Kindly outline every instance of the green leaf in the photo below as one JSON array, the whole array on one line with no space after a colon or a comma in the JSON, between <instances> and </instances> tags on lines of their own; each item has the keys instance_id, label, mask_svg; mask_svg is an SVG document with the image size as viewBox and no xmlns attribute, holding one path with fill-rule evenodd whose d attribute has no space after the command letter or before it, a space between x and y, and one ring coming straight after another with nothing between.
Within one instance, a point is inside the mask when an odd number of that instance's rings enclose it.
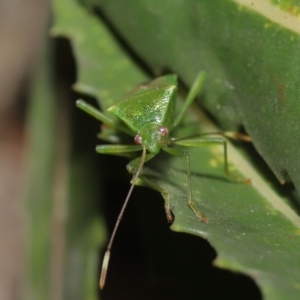
<instances>
[{"instance_id":1,"label":"green leaf","mask_svg":"<svg viewBox=\"0 0 300 300\"><path fill-rule=\"evenodd\" d=\"M280 181L291 178L299 192L300 188L300 166L298 158L300 154L300 139L298 133L300 111L298 103L299 93L298 77L299 53L300 42L299 33L298 2L280 1L279 8L268 1L223 0L207 1L192 0L188 2L180 0L162 2L158 0L131 1L129 6L125 1L98 0L97 4L119 33L144 61L157 73L166 68L178 73L184 81L190 85L199 70L207 71L206 97L202 103L224 128L235 130L242 124L253 139L255 147L268 163Z\"/></svg>"},{"instance_id":2,"label":"green leaf","mask_svg":"<svg viewBox=\"0 0 300 300\"><path fill-rule=\"evenodd\" d=\"M116 1L100 1L103 11L121 35L157 74L165 67L176 72L189 86L200 69L204 69L208 74L203 95L203 104L225 127L235 129L243 124L253 138L256 146L279 176L283 169L289 173L298 186L298 140L294 129L298 123L296 102L297 96L297 70L293 67L298 60L297 55L299 36L278 22L274 22L261 11L263 4L268 8L276 9L265 1L256 1L254 7L241 1L193 1L188 4L184 1L131 1L131 4ZM236 175L251 179L252 185L231 182L223 173L223 158L222 149L211 147L189 150L192 162L192 180L194 200L199 210L207 216L209 223L200 222L186 202L186 167L183 160L161 154L143 169L140 184L154 183L168 189L175 218L171 229L206 237L219 254L214 264L228 269L242 272L251 276L260 285L265 299L298 299L300 285L298 252L300 219L287 204L288 200L276 194L270 183L261 177L249 161L230 146L228 153L231 169ZM60 28L54 27L54 33L70 37L78 64L78 77L77 90L95 96L101 103L101 107L105 109L117 101L134 85L144 81L146 77L116 42L102 21L69 1L56 1L57 7L69 13L71 21ZM186 123L197 120L199 132L217 131L195 107L193 116L189 114ZM180 138L188 132L182 127L176 132Z\"/></svg>"},{"instance_id":3,"label":"green leaf","mask_svg":"<svg viewBox=\"0 0 300 300\"><path fill-rule=\"evenodd\" d=\"M91 181L88 175L94 175L92 169L95 165L93 157L83 157L79 142L73 138L73 150L70 146L72 137L70 112L65 105L63 97L58 102L55 93L53 62L54 44L48 40L37 58L35 71L32 81L27 121L27 151L26 178L24 188L25 208L27 223L26 281L24 299L95 299L97 263L99 244L105 239L104 225L96 214L98 205L97 200L99 184ZM81 125L87 124L82 120ZM88 174L83 178L82 174ZM74 133L78 137L78 132ZM88 190L89 197L86 196Z\"/></svg>"},{"instance_id":4,"label":"green leaf","mask_svg":"<svg viewBox=\"0 0 300 300\"><path fill-rule=\"evenodd\" d=\"M53 175L55 170L54 165L55 159L54 155L56 122L55 117L57 111L56 104L53 100L53 74L49 62L52 58L51 53L51 46L49 42L47 49L43 53L39 55L36 64L35 73L33 79L33 84L30 95L30 102L28 110L27 123L27 132L26 173L26 179L24 188L25 212L28 217L27 230L27 246L29 250L26 254L26 294L25 299L47 299L50 294L50 289L49 280L50 276L51 244L51 236L52 216L53 208L52 197Z\"/></svg>"},{"instance_id":5,"label":"green leaf","mask_svg":"<svg viewBox=\"0 0 300 300\"><path fill-rule=\"evenodd\" d=\"M76 1L67 0L55 1L55 8L58 13L54 15L56 21L51 30L52 35L57 36L62 36L69 39L72 45L72 49L77 60L76 62L79 70L77 82L74 87L76 91L96 97L98 100L105 99L105 101L101 102L101 106L104 111L118 101L124 96L124 92L128 92L137 82L141 82L147 78L139 68L133 65L130 58L120 50L121 48L107 30L104 24L94 15L85 10L80 8ZM118 82L118 87L114 86L115 82Z\"/></svg>"}]
</instances>

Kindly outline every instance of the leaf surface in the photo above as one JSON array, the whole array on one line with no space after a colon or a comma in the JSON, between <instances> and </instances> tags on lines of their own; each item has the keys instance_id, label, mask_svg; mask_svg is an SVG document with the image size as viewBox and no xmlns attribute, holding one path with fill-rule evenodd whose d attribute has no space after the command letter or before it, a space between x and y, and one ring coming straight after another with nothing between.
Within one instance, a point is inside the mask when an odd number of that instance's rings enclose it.
<instances>
[{"instance_id":1,"label":"leaf surface","mask_svg":"<svg viewBox=\"0 0 300 300\"><path fill-rule=\"evenodd\" d=\"M132 1L132 6L120 1L99 1L106 14L111 18L121 34L157 73L165 66L175 71L190 85L199 69L204 69L209 75L202 95L206 106L220 122L236 129L242 122L253 137L260 152L268 152L266 159L270 162L276 160L272 166L280 173L282 168L277 157L281 157L285 146L292 161L287 164L297 166L298 141L290 139L291 135L287 129L296 126L297 114L293 105L298 89L288 83L296 80L296 74L291 64L296 55L298 39L295 33L272 22L262 14L237 1L215 1L213 6L207 1L194 1L189 6L178 0L161 2L151 1ZM168 189L175 218L172 229L204 237L216 248L218 255L215 265L248 274L260 285L265 299L297 299L299 294L300 282L299 270L300 218L287 204L288 200L278 195L247 159L230 146L228 153L231 171L237 176L251 179L251 185L232 182L223 173L223 153L221 147L206 147L189 150L191 157L193 198L199 210L205 214L209 220L207 224L200 221L186 203L186 168L184 160L161 154L146 165L141 175L141 179ZM58 1L66 6L79 21L68 22L65 27L54 28L54 32L70 38L78 63L78 74L77 90L95 96L104 110L120 99L135 85L145 81L146 76L116 42L104 24L71 1ZM217 131L198 110L194 108L194 114L187 117L186 123L196 123L198 132ZM295 110L291 116L286 116L285 102L280 107L281 81L283 77L289 81L285 81L285 99L289 99L288 110ZM184 127L179 127L176 134L181 137L188 133ZM281 58L287 52L292 59L285 65ZM274 144L286 136L280 147L275 149ZM284 126L273 125L284 120ZM292 147L291 140L297 145ZM122 58L116 58L118 52ZM266 1L256 1L260 4Z\"/></svg>"}]
</instances>

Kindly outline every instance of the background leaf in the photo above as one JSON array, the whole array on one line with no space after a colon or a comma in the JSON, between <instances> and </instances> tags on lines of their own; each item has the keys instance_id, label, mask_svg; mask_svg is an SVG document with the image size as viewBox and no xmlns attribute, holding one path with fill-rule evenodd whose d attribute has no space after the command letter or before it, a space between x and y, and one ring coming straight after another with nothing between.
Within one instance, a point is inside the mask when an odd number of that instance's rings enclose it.
<instances>
[{"instance_id":1,"label":"background leaf","mask_svg":"<svg viewBox=\"0 0 300 300\"><path fill-rule=\"evenodd\" d=\"M51 60L51 47L48 43L49 49L39 56L34 83L31 93L31 100L27 122L28 145L27 154L27 179L25 189L26 210L29 216L28 231L28 246L29 250L27 260L28 273L27 282L27 299L46 299L50 294L50 288L49 284L51 251L50 252L51 238L50 234L53 205L51 195L52 191L55 155L54 157L55 134L56 124L54 116L56 113L56 105L53 101L53 80L51 69L48 62ZM48 276L41 276L41 274L48 274Z\"/></svg>"}]
</instances>

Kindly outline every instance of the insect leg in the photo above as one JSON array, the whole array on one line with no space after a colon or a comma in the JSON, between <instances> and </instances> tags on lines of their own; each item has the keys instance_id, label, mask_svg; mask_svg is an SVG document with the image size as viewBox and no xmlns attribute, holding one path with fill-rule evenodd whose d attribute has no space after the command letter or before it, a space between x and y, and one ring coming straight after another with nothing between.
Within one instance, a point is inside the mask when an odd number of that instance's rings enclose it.
<instances>
[{"instance_id":1,"label":"insect leg","mask_svg":"<svg viewBox=\"0 0 300 300\"><path fill-rule=\"evenodd\" d=\"M108 117L100 111L91 105L80 99L76 101L76 106L90 115L107 125L122 132L126 133L130 135L133 135L132 131L127 128L120 123L118 123Z\"/></svg>"},{"instance_id":2,"label":"insect leg","mask_svg":"<svg viewBox=\"0 0 300 300\"><path fill-rule=\"evenodd\" d=\"M143 148L139 145L100 145L96 146L96 151L97 153L122 156L128 157L132 157L133 156L133 152L141 151L142 149Z\"/></svg>"},{"instance_id":3,"label":"insect leg","mask_svg":"<svg viewBox=\"0 0 300 300\"><path fill-rule=\"evenodd\" d=\"M185 100L183 107L181 111L175 120L172 126L172 128L176 127L182 120L186 112L195 99L197 95L202 87L205 80L206 75L205 72L201 71L203 72L199 72Z\"/></svg>"},{"instance_id":4,"label":"insect leg","mask_svg":"<svg viewBox=\"0 0 300 300\"><path fill-rule=\"evenodd\" d=\"M153 183L153 182L146 178L142 178L142 179L137 181L137 185L144 186L155 190L162 194L163 197L165 201L165 207L164 205L167 221L170 223L172 223L174 218L173 219L173 215L171 211L170 200L169 194L167 190L157 184Z\"/></svg>"},{"instance_id":5,"label":"insect leg","mask_svg":"<svg viewBox=\"0 0 300 300\"><path fill-rule=\"evenodd\" d=\"M189 147L198 147L202 146L219 145L223 146L224 164L224 172L226 176L230 177L233 181L238 182L250 183L249 179L240 178L233 175L229 172L228 164L227 143L224 139L220 138L202 138L201 139L200 134L198 138L188 138L184 139L172 140L171 142L182 146ZM221 134L219 133L213 133L216 134Z\"/></svg>"},{"instance_id":6,"label":"insect leg","mask_svg":"<svg viewBox=\"0 0 300 300\"><path fill-rule=\"evenodd\" d=\"M193 202L192 197L191 179L190 164L190 159L188 151L187 151L183 149L166 147L161 148L168 153L174 156L184 157L186 159L187 167L187 172L188 188L188 192L187 196L188 200L188 204L190 207L194 212L203 222L207 222L207 220L206 216L201 213L197 208L195 203Z\"/></svg>"},{"instance_id":7,"label":"insect leg","mask_svg":"<svg viewBox=\"0 0 300 300\"><path fill-rule=\"evenodd\" d=\"M135 159L131 161L130 161L126 167L129 173L135 176L136 173L141 160L141 157L139 157ZM145 155L144 162L146 162L153 158L156 155L149 153Z\"/></svg>"},{"instance_id":8,"label":"insect leg","mask_svg":"<svg viewBox=\"0 0 300 300\"><path fill-rule=\"evenodd\" d=\"M173 216L171 212L169 196L169 193L165 189L158 185L145 178L143 178L143 179L139 181L138 179L137 184L140 185L146 186L160 192L165 200L165 209L166 215L168 222L172 222L173 220ZM127 169L130 173L134 175L139 164L140 158L136 158L136 159L132 161L127 165ZM145 162L150 160L151 159L156 155L149 153L148 153L145 158Z\"/></svg>"}]
</instances>

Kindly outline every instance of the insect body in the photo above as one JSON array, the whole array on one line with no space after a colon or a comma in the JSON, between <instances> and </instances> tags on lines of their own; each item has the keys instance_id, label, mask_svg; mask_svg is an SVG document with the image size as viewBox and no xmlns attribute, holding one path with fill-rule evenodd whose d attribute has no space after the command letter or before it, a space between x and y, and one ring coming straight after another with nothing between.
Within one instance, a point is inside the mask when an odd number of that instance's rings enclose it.
<instances>
[{"instance_id":1,"label":"insect body","mask_svg":"<svg viewBox=\"0 0 300 300\"><path fill-rule=\"evenodd\" d=\"M101 290L104 286L110 256L110 252L115 235L131 193L145 162L150 160L162 150L172 155L185 158L187 166L187 203L201 221L207 222L206 217L198 210L192 199L191 181L189 155L187 151L183 148L172 147L173 144L189 147L203 146L205 144L219 144L224 146L224 170L228 175L226 142L221 138L205 139L200 135L178 139L170 138L170 133L182 120L187 110L195 99L201 88L205 79L205 73L200 71L185 101L181 112L175 117L175 106L177 99L177 79L176 75L168 75L157 78L146 85L142 85L129 95L121 102L109 108L108 111L118 117L124 123L117 123L93 107L81 100L76 101L77 106L110 127L133 136L134 145L103 145L95 147L98 153L106 154L130 156L132 152L142 151L142 155L132 160L127 167L129 171L133 176L131 182L131 186L119 215L105 254L99 283ZM165 198L165 209L168 222L173 221L168 194L163 188L156 186L154 188L164 194ZM217 132L216 134L244 140L249 140L248 136L240 135L229 132Z\"/></svg>"}]
</instances>

